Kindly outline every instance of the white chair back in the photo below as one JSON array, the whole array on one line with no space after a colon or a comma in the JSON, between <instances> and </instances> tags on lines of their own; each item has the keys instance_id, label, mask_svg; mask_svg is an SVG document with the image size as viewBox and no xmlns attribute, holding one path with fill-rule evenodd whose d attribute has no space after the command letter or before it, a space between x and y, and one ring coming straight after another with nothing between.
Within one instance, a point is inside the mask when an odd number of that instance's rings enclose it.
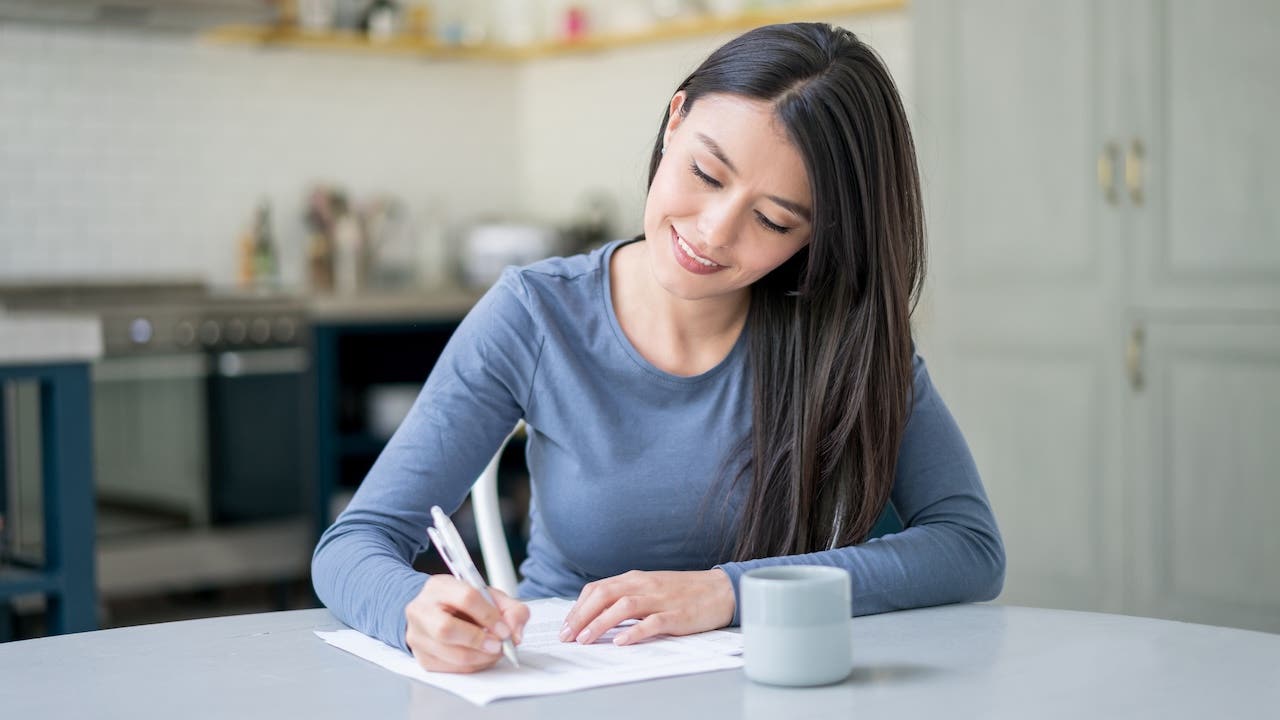
<instances>
[{"instance_id":1,"label":"white chair back","mask_svg":"<svg viewBox=\"0 0 1280 720\"><path fill-rule=\"evenodd\" d=\"M500 458L509 440L524 429L524 422L520 421L499 447L493 458L472 487L471 494L473 512L485 567L488 584L512 597L516 595L517 578L504 531L497 489L497 471Z\"/></svg>"}]
</instances>

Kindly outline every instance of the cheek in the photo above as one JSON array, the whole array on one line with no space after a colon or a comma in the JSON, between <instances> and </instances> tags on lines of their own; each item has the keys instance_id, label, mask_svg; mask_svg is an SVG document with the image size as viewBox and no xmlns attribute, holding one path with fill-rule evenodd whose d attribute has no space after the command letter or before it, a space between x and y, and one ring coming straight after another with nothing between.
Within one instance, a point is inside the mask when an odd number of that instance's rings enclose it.
<instances>
[{"instance_id":1,"label":"cheek","mask_svg":"<svg viewBox=\"0 0 1280 720\"><path fill-rule=\"evenodd\" d=\"M645 210L645 223L659 223L665 218L672 216L683 216L691 214L695 206L694 200L695 194L681 183L680 170L677 163L665 160L660 166L648 191Z\"/></svg>"},{"instance_id":2,"label":"cheek","mask_svg":"<svg viewBox=\"0 0 1280 720\"><path fill-rule=\"evenodd\" d=\"M787 261L802 249L805 245L785 245L780 247L777 240L761 244L768 246L755 254L755 261L751 265L752 281L758 279L773 271Z\"/></svg>"}]
</instances>

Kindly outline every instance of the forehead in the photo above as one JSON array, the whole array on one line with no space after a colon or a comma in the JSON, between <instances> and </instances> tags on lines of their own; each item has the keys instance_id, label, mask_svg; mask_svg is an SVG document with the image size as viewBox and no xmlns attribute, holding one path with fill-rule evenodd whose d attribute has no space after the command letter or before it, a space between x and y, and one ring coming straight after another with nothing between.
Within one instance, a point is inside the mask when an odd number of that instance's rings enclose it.
<instances>
[{"instance_id":1,"label":"forehead","mask_svg":"<svg viewBox=\"0 0 1280 720\"><path fill-rule=\"evenodd\" d=\"M797 195L803 201L808 195L808 180L803 160L771 103L729 94L711 94L697 99L691 106L684 122L691 134L689 140L696 146L705 148L698 135L706 136L720 146L741 177L768 184L771 190L787 190L789 195Z\"/></svg>"}]
</instances>

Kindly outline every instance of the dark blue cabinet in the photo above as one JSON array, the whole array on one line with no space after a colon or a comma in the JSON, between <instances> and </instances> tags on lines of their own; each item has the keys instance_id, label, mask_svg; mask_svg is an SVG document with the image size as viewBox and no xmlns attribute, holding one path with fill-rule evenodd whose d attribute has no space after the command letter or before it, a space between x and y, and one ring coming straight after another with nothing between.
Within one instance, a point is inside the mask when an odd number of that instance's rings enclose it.
<instances>
[{"instance_id":1,"label":"dark blue cabinet","mask_svg":"<svg viewBox=\"0 0 1280 720\"><path fill-rule=\"evenodd\" d=\"M92 467L91 388L89 363L0 366L0 386L11 381L37 382L39 388L45 558L39 565L16 561L0 562L0 608L7 609L10 598L20 595L41 594L47 597L48 631L53 634L87 631L97 629L94 546L94 497ZM7 467L5 442L3 395L0 395L0 471ZM0 623L0 634L8 631L7 623Z\"/></svg>"}]
</instances>

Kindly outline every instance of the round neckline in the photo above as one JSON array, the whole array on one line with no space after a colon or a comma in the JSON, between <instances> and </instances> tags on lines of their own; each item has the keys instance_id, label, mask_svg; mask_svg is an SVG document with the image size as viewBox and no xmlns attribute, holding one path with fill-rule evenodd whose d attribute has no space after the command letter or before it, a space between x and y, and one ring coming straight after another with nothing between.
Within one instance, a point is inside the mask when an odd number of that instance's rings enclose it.
<instances>
[{"instance_id":1,"label":"round neckline","mask_svg":"<svg viewBox=\"0 0 1280 720\"><path fill-rule=\"evenodd\" d=\"M689 376L675 375L659 368L644 357L635 347L622 329L615 310L612 299L611 259L615 251L622 246L643 240L643 236L635 238L616 240L605 248L602 261L602 298L610 325L617 341L626 353L640 369L664 381L679 384L696 384L713 378L721 374L736 361L745 350L749 323L745 323L730 351L713 367L700 374Z\"/></svg>"}]
</instances>

